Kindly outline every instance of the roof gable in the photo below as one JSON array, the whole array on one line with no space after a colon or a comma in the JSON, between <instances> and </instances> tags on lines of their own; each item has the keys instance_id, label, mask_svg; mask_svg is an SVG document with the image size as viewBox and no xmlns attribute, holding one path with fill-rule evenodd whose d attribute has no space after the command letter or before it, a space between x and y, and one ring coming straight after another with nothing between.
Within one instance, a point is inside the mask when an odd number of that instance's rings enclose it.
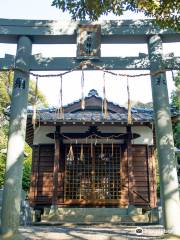
<instances>
[{"instance_id":1,"label":"roof gable","mask_svg":"<svg viewBox=\"0 0 180 240\"><path fill-rule=\"evenodd\" d=\"M85 110L82 110L81 107L81 99L77 100L79 101L74 101L73 103L69 104L68 105L64 107L64 112L67 113L74 113L86 111L102 111L102 103L103 99L100 97L99 96L96 90L92 89L89 93L87 97L85 99ZM126 108L113 103L114 102L111 102L107 101L107 107L108 112L113 113L127 113L127 109Z\"/></svg>"}]
</instances>

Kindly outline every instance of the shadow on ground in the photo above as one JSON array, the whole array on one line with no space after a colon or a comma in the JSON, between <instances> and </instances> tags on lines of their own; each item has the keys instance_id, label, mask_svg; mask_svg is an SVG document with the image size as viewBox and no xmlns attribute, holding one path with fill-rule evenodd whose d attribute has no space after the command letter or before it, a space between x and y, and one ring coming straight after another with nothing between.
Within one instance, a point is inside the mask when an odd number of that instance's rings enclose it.
<instances>
[{"instance_id":1,"label":"shadow on ground","mask_svg":"<svg viewBox=\"0 0 180 240\"><path fill-rule=\"evenodd\" d=\"M138 235L136 232L137 230L137 226L123 226L97 225L99 226L90 225L86 226L82 225L82 226L78 225L66 224L68 225L54 226L42 226L20 227L20 231L25 238L25 240L60 240L58 239L65 240L74 240L78 239L83 240L117 240L134 239L132 240L141 239L168 239L163 237L164 231L162 225L145 226L141 226L142 230L142 234Z\"/></svg>"}]
</instances>

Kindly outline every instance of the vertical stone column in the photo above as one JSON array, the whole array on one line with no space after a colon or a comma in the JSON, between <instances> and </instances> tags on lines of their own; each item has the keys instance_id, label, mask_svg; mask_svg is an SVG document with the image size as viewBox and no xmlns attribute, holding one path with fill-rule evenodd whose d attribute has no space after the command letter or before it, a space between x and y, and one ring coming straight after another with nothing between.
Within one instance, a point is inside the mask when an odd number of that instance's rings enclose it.
<instances>
[{"instance_id":1,"label":"vertical stone column","mask_svg":"<svg viewBox=\"0 0 180 240\"><path fill-rule=\"evenodd\" d=\"M172 133L171 115L169 105L167 86L166 77L164 72L155 76L151 76L152 94L153 98L154 114L156 136L156 140L158 156L159 171L160 175L161 195L161 199L163 208L164 226L166 231L170 233L180 235L180 206L177 175L176 164L174 151L173 132ZM151 73L153 73L159 70L163 70L163 62L162 41L159 35L154 35L149 38L149 53Z\"/></svg>"},{"instance_id":2,"label":"vertical stone column","mask_svg":"<svg viewBox=\"0 0 180 240\"><path fill-rule=\"evenodd\" d=\"M14 74L14 78L12 98L10 117L9 135L8 142L7 158L6 167L4 189L3 193L3 197L1 221L2 222L1 229L1 235L7 239L21 239L20 236L17 236L19 223L20 209L21 194L22 186L22 169L24 154L24 148L26 127L27 113L28 92L29 86L29 73L23 72L16 70ZM20 69L29 71L29 67L32 45L31 40L25 36L21 36L18 41L16 58L15 63L15 67Z\"/></svg>"}]
</instances>

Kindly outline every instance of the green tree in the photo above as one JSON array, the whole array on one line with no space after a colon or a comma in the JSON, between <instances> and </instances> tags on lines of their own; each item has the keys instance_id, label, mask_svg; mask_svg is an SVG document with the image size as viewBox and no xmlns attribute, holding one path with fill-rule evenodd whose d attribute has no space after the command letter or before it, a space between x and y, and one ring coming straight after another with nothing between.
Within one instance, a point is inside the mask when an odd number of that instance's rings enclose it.
<instances>
[{"instance_id":1,"label":"green tree","mask_svg":"<svg viewBox=\"0 0 180 240\"><path fill-rule=\"evenodd\" d=\"M28 191L30 186L31 174L32 157L32 150L27 143L26 145L25 143L25 148L24 152L25 156L24 157L23 172L22 186L23 190Z\"/></svg>"},{"instance_id":2,"label":"green tree","mask_svg":"<svg viewBox=\"0 0 180 240\"><path fill-rule=\"evenodd\" d=\"M132 108L133 107L141 108L152 109L153 107L153 103L151 102L143 103L139 101L131 101Z\"/></svg>"},{"instance_id":3,"label":"green tree","mask_svg":"<svg viewBox=\"0 0 180 240\"><path fill-rule=\"evenodd\" d=\"M7 72L0 72L0 112L4 112L5 109L10 105L11 99L12 90L13 80L13 73ZM29 87L28 104L31 105L34 103L35 91L35 87L36 85L34 81L30 80ZM40 106L46 106L48 105L45 97L39 89L37 92L37 104Z\"/></svg>"},{"instance_id":4,"label":"green tree","mask_svg":"<svg viewBox=\"0 0 180 240\"><path fill-rule=\"evenodd\" d=\"M8 119L5 113L8 106L10 106L11 100L12 89L13 81L13 73L5 72L0 72L0 187L3 187L6 158L6 153L8 134L8 130L9 124ZM24 190L28 190L30 181L31 167L32 156L31 151L31 149L26 143L25 148L25 153L27 153L27 155L24 159L23 172L23 181L22 185ZM32 105L34 101L35 89L35 85L34 81L30 80L28 102L29 105ZM37 104L40 106L47 106L47 102L44 96L41 92L42 91L38 91L37 94Z\"/></svg>"},{"instance_id":5,"label":"green tree","mask_svg":"<svg viewBox=\"0 0 180 240\"><path fill-rule=\"evenodd\" d=\"M171 97L172 101L172 105L178 109L180 110L180 72L178 72L174 79L175 87L176 85L176 90L173 91Z\"/></svg>"},{"instance_id":6,"label":"green tree","mask_svg":"<svg viewBox=\"0 0 180 240\"><path fill-rule=\"evenodd\" d=\"M129 10L135 13L142 12L147 16L155 18L156 22L162 26L160 27L170 27L180 31L180 0L162 0L164 1L156 0L151 0L147 1L141 0L130 0L126 1L122 0L68 0L52 0L52 6L61 9L64 13L64 11L68 11L71 15L72 19L76 20L77 19L83 20L87 18L93 21L98 19L102 15L106 15L111 12L118 16L122 15L125 11Z\"/></svg>"}]
</instances>

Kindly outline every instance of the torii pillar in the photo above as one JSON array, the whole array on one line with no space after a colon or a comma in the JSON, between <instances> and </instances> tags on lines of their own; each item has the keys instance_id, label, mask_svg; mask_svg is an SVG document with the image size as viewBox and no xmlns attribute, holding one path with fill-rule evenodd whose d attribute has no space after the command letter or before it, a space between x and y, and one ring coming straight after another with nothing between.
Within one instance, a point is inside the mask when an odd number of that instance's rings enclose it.
<instances>
[{"instance_id":1,"label":"torii pillar","mask_svg":"<svg viewBox=\"0 0 180 240\"><path fill-rule=\"evenodd\" d=\"M165 72L151 77L152 93L153 98L154 114L155 125L157 145L158 160L160 179L161 195L161 199L163 210L163 217L165 230L167 233L176 235L180 236L180 201L179 196L176 163L174 149L173 133L172 130L171 116L169 104L166 76ZM149 53L151 73L153 73L160 70L164 70L163 65L163 60L162 41L160 35L154 35L149 38Z\"/></svg>"},{"instance_id":2,"label":"torii pillar","mask_svg":"<svg viewBox=\"0 0 180 240\"><path fill-rule=\"evenodd\" d=\"M25 134L26 130L27 110L28 97L29 81L29 73L15 70L14 74L14 78L10 118L8 145L5 178L3 196L2 210L1 221L1 235L2 239L14 240L18 239L18 240L22 239L18 232L20 212L21 193L22 187L22 172L24 153ZM21 69L25 71L29 71L29 66L32 47L31 40L25 36L21 36L18 41L16 57L15 63L15 67Z\"/></svg>"}]
</instances>

